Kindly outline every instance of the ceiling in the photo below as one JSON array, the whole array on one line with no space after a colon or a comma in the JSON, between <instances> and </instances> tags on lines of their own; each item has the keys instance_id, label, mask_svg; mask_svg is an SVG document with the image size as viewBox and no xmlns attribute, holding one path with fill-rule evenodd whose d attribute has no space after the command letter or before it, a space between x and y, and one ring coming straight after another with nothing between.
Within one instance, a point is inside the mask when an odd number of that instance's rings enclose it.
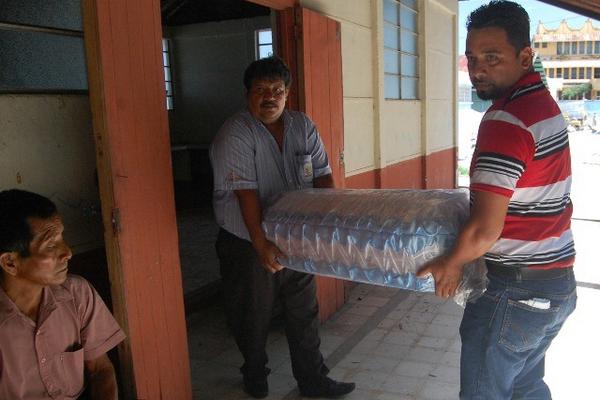
<instances>
[{"instance_id":1,"label":"ceiling","mask_svg":"<svg viewBox=\"0 0 600 400\"><path fill-rule=\"evenodd\" d=\"M259 16L269 15L269 9L244 0L161 0L161 7L162 21L164 25L177 25L244 18ZM545 3L552 5L599 20L600 20L600 0L539 0ZM460 1L469 1L467 0L457 0Z\"/></svg>"},{"instance_id":2,"label":"ceiling","mask_svg":"<svg viewBox=\"0 0 600 400\"><path fill-rule=\"evenodd\" d=\"M540 0L538 1L552 5L583 15L587 16L594 19L600 20L600 0ZM470 1L468 0L457 0L460 1ZM517 2L519 0L514 0Z\"/></svg>"},{"instance_id":3,"label":"ceiling","mask_svg":"<svg viewBox=\"0 0 600 400\"><path fill-rule=\"evenodd\" d=\"M600 20L600 0L539 0L545 3L560 7L573 12L584 15L597 20Z\"/></svg>"},{"instance_id":4,"label":"ceiling","mask_svg":"<svg viewBox=\"0 0 600 400\"><path fill-rule=\"evenodd\" d=\"M269 15L271 9L243 0L161 0L161 13L163 25L169 26L216 21L255 17Z\"/></svg>"}]
</instances>

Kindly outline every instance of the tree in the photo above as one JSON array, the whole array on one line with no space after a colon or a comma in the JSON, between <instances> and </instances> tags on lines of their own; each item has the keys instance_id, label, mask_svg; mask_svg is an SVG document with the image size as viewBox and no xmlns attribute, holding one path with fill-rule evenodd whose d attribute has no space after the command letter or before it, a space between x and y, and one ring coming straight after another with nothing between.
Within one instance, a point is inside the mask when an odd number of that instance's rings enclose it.
<instances>
[{"instance_id":1,"label":"tree","mask_svg":"<svg viewBox=\"0 0 600 400\"><path fill-rule=\"evenodd\" d=\"M592 87L591 83L586 83L582 84L565 87L562 91L562 97L569 100L574 99L578 99L579 97L584 98L587 93L591 92Z\"/></svg>"}]
</instances>

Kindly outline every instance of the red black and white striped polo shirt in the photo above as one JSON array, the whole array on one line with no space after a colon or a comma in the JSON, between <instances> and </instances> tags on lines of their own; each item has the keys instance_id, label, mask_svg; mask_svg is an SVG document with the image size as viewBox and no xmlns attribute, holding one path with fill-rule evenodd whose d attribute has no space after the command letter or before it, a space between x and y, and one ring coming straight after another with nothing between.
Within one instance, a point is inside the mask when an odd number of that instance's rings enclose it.
<instances>
[{"instance_id":1,"label":"red black and white striped polo shirt","mask_svg":"<svg viewBox=\"0 0 600 400\"><path fill-rule=\"evenodd\" d=\"M511 198L503 230L499 239L485 255L486 260L510 266L541 268L557 268L573 265L575 254L574 243L570 226L572 207L570 196L571 180L571 165L567 125L558 106L542 82L539 74L532 72L521 78L509 95L495 101L485 114L479 128L477 142L471 165L471 196L476 196L478 191L491 192Z\"/></svg>"}]
</instances>

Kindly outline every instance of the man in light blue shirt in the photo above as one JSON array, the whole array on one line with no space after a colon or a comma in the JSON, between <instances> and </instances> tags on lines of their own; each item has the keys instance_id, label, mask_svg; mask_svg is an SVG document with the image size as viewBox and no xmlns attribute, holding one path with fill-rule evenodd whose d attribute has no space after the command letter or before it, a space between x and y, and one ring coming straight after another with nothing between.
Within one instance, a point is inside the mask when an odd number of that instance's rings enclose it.
<instances>
[{"instance_id":1,"label":"man in light blue shirt","mask_svg":"<svg viewBox=\"0 0 600 400\"><path fill-rule=\"evenodd\" d=\"M314 276L283 268L277 260L283 254L273 243L267 240L261 226L262 210L271 196L287 191L305 188L332 188L333 180L326 152L314 123L302 113L285 109L291 78L289 69L280 59L273 57L251 62L244 75L248 107L227 120L219 131L210 148L210 157L214 174L214 187L213 200L216 219L220 229L216 245L223 280L228 322L244 359L241 369L246 392L257 399L268 396L266 343L274 302L281 301L294 376L298 382L300 393L306 397L338 397L354 390L354 383L337 382L327 377L328 370L323 361L318 332L318 309Z\"/></svg>"}]
</instances>

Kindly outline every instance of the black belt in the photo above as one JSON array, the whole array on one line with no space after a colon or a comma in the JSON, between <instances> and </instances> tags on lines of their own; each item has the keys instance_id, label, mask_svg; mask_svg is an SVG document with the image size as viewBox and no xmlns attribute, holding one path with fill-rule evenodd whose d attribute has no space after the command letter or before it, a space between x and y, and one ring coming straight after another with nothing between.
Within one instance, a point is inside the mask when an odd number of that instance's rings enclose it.
<instances>
[{"instance_id":1,"label":"black belt","mask_svg":"<svg viewBox=\"0 0 600 400\"><path fill-rule=\"evenodd\" d=\"M517 281L524 280L540 280L551 279L563 276L571 272L572 270L572 266L563 268L543 269L535 269L523 267L513 267L486 262L489 273L498 277L517 280Z\"/></svg>"}]
</instances>

